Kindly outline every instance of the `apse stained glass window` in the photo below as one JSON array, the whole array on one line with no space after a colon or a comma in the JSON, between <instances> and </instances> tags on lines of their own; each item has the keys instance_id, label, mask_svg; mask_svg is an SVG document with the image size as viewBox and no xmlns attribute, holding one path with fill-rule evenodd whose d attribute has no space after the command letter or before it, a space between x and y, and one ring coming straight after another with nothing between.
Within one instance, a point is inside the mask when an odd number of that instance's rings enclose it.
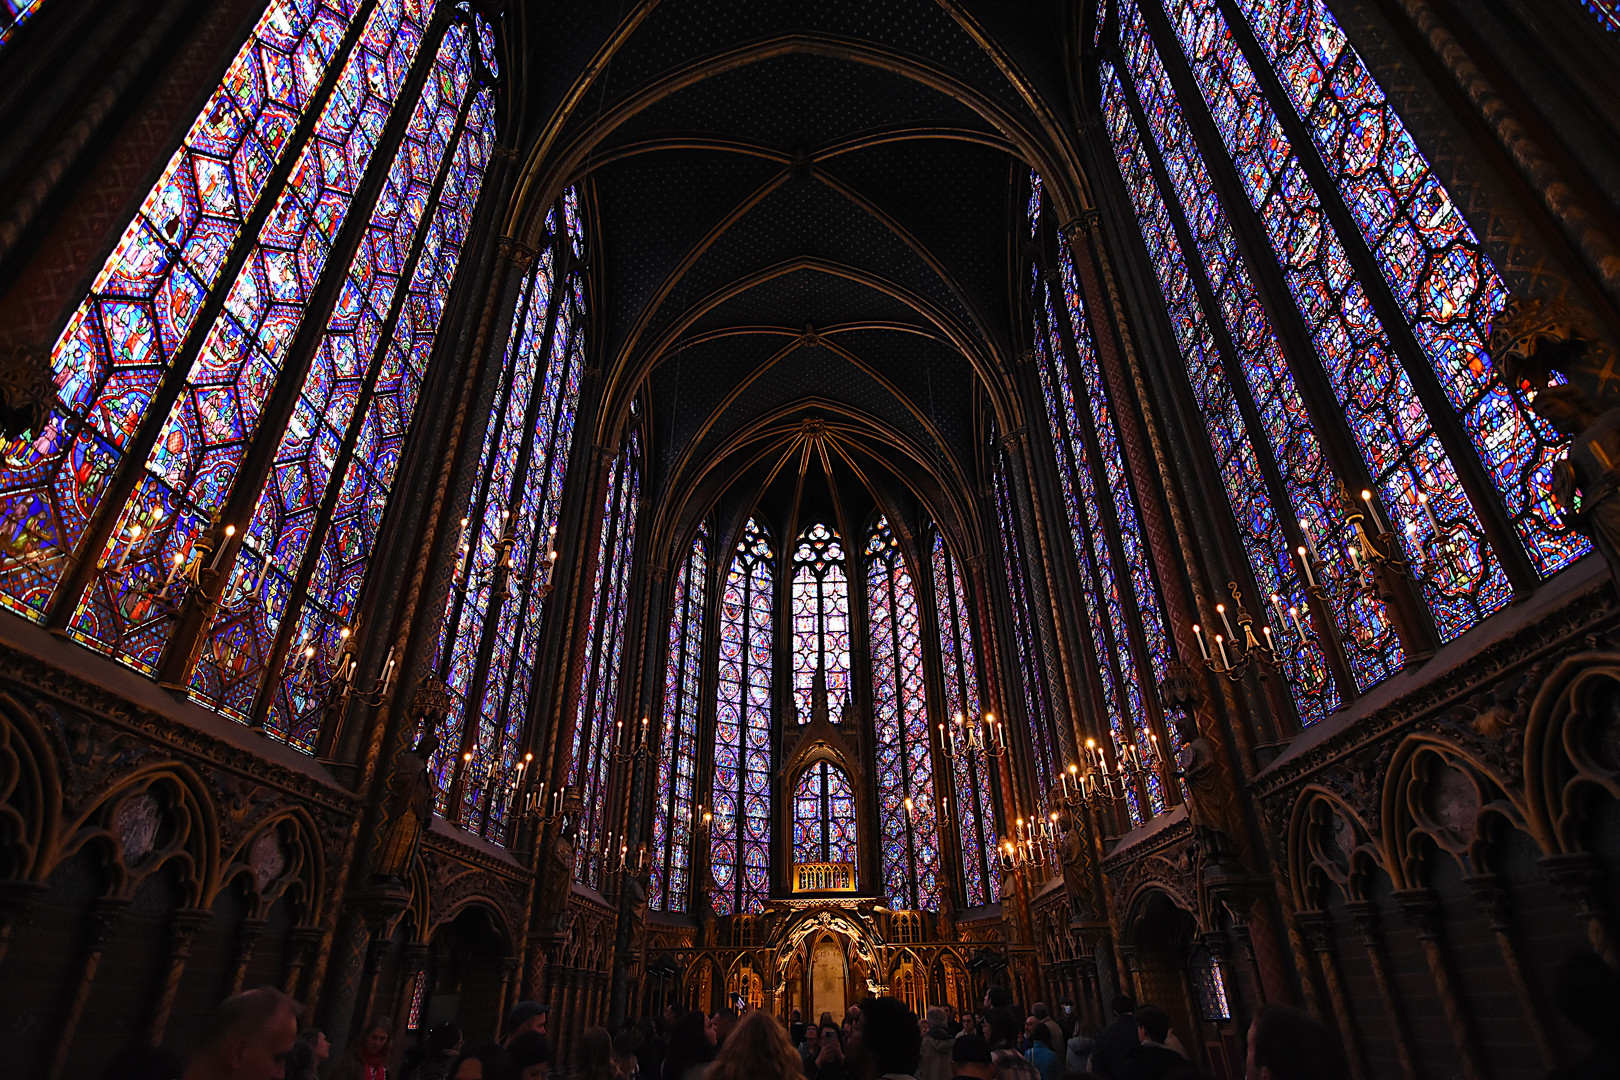
<instances>
[{"instance_id":1,"label":"apse stained glass window","mask_svg":"<svg viewBox=\"0 0 1620 1080\"><path fill-rule=\"evenodd\" d=\"M717 915L760 913L769 889L769 846L771 830L771 688L773 633L773 546L758 522L751 518L743 531L721 592L719 614L719 661L711 801L710 852L713 909Z\"/></svg>"},{"instance_id":2,"label":"apse stained glass window","mask_svg":"<svg viewBox=\"0 0 1620 1080\"><path fill-rule=\"evenodd\" d=\"M993 775L982 757L966 752L966 725L984 723L980 708L978 674L971 615L971 598L964 588L962 575L941 534L935 531L931 549L931 564L945 699L943 724L955 729L954 733L940 732L941 741L957 747L952 764L952 798L943 809L947 820L955 816L966 906L975 907L999 900L994 890L997 849Z\"/></svg>"},{"instance_id":3,"label":"apse stained glass window","mask_svg":"<svg viewBox=\"0 0 1620 1080\"><path fill-rule=\"evenodd\" d=\"M573 435L583 357L583 284L577 268L571 269L560 243L543 247L519 292L477 470L459 523L453 577L438 646L438 670L450 690L451 708L438 733L441 746L432 766L438 781L439 811L496 837L511 800L517 749L530 698L545 599L558 551L552 546ZM462 799L453 809L448 800L459 775ZM556 212L547 219L553 232L560 226Z\"/></svg>"},{"instance_id":4,"label":"apse stained glass window","mask_svg":"<svg viewBox=\"0 0 1620 1080\"><path fill-rule=\"evenodd\" d=\"M814 763L801 774L794 792L794 820L793 847L795 863L826 862L857 863L857 846L854 800L847 774L836 766L823 761Z\"/></svg>"},{"instance_id":5,"label":"apse stained glass window","mask_svg":"<svg viewBox=\"0 0 1620 1080\"><path fill-rule=\"evenodd\" d=\"M812 689L818 670L826 679L826 707L830 718L837 723L849 693L850 655L848 589L842 542L836 531L819 522L802 532L795 547L792 584L794 700L800 724L811 720L814 705Z\"/></svg>"},{"instance_id":6,"label":"apse stained glass window","mask_svg":"<svg viewBox=\"0 0 1620 1080\"><path fill-rule=\"evenodd\" d=\"M74 637L149 674L163 661L197 701L307 750L315 747L315 711L289 699L278 671L329 680L355 609L495 136L491 74L472 57L471 27L457 14L429 37L431 5L382 2L371 8L362 32L351 3L271 3L120 239L52 351L59 393L56 411L39 435L9 448L0 475L13 557L0 564L0 603L37 619L55 602ZM204 564L221 573L221 602L191 661L190 642L170 642L178 611ZM414 68L423 71L422 90L406 101L400 94ZM390 669L381 661L377 670L350 673L374 688ZM127 475L135 489L108 500L109 486ZM63 591L63 571L75 562L87 568ZM396 113L399 148L381 144ZM313 133L300 145L291 136L307 120ZM88 535L107 535L99 551L87 551Z\"/></svg>"},{"instance_id":7,"label":"apse stained glass window","mask_svg":"<svg viewBox=\"0 0 1620 1080\"><path fill-rule=\"evenodd\" d=\"M938 911L941 903L939 827L928 716L921 613L913 579L887 521L879 519L865 544L867 609L873 682L874 748L883 888L891 907Z\"/></svg>"},{"instance_id":8,"label":"apse stained glass window","mask_svg":"<svg viewBox=\"0 0 1620 1080\"><path fill-rule=\"evenodd\" d=\"M1021 683L1037 791L1046 792L1055 784L1059 765L1053 757L1055 741L1050 696L1062 674L1048 669L1045 656L1039 646L1025 553L1026 548L1014 501L1016 497L1007 470L1013 466L1005 453L998 453L992 480L1001 545L1001 561L1006 577L1018 674L1015 691Z\"/></svg>"},{"instance_id":9,"label":"apse stained glass window","mask_svg":"<svg viewBox=\"0 0 1620 1080\"><path fill-rule=\"evenodd\" d=\"M1600 26L1609 31L1620 33L1620 4L1613 0L1580 0L1581 4L1598 22Z\"/></svg>"},{"instance_id":10,"label":"apse stained glass window","mask_svg":"<svg viewBox=\"0 0 1620 1080\"><path fill-rule=\"evenodd\" d=\"M700 530L675 582L671 606L662 727L662 743L654 808L650 903L654 910L681 912L688 911L697 764L698 696L701 684L707 578L707 530Z\"/></svg>"},{"instance_id":11,"label":"apse stained glass window","mask_svg":"<svg viewBox=\"0 0 1620 1080\"><path fill-rule=\"evenodd\" d=\"M576 877L585 884L601 887L603 875L619 849L606 834L609 770L613 753L639 736L638 718L621 716L619 710L626 617L629 610L640 476L639 434L632 431L614 464L599 547L590 619L587 655L574 730L572 785L581 792L586 810L576 838Z\"/></svg>"}]
</instances>

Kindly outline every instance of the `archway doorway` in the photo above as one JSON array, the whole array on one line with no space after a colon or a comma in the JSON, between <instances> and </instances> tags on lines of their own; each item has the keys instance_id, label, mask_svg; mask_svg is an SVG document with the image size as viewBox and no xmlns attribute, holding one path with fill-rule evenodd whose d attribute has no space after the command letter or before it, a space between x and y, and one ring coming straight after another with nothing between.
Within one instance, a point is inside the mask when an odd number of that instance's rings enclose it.
<instances>
[{"instance_id":1,"label":"archway doorway","mask_svg":"<svg viewBox=\"0 0 1620 1080\"><path fill-rule=\"evenodd\" d=\"M841 1018L847 1006L847 960L842 942L836 935L824 934L816 942L810 951L810 985L811 1015L818 1018L825 1012L831 1012L835 1018Z\"/></svg>"}]
</instances>

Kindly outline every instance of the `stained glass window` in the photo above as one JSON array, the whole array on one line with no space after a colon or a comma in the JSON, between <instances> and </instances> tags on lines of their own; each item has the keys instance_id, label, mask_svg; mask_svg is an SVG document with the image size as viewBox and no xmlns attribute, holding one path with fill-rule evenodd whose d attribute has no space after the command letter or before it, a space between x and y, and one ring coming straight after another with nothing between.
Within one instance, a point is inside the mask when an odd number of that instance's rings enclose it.
<instances>
[{"instance_id":1,"label":"stained glass window","mask_svg":"<svg viewBox=\"0 0 1620 1080\"><path fill-rule=\"evenodd\" d=\"M194 700L310 751L317 717L360 595L495 138L493 75L475 59L474 29L460 12L435 25L428 2L380 0L360 26L350 0L283 0L269 5L96 277L52 351L59 393L57 411L37 437L8 448L0 479L14 558L0 566L0 603L31 617L70 607L68 633L144 672L153 672L169 646L177 612L204 560L223 574L221 600L184 677ZM66 567L89 559L86 591L59 595ZM106 497L116 477L132 472L133 492L115 504ZM100 552L83 551L87 531L111 528ZM352 258L331 257L344 234L358 237ZM423 69L420 93L401 99L412 69ZM377 153L395 114L400 143ZM379 670L351 673L369 687L385 678ZM244 520L220 521L228 506L241 506ZM291 136L307 120L313 131L301 145ZM236 538L233 546L209 548L223 531Z\"/></svg>"},{"instance_id":2,"label":"stained glass window","mask_svg":"<svg viewBox=\"0 0 1620 1080\"><path fill-rule=\"evenodd\" d=\"M1592 14L1603 28L1613 32L1620 33L1620 4L1613 0L1580 0L1582 6Z\"/></svg>"},{"instance_id":3,"label":"stained glass window","mask_svg":"<svg viewBox=\"0 0 1620 1080\"><path fill-rule=\"evenodd\" d=\"M837 723L849 691L850 653L848 591L842 543L836 531L819 522L801 533L795 548L792 593L794 698L800 724L811 720L813 705L812 688L818 669L826 679L826 705L830 718Z\"/></svg>"},{"instance_id":4,"label":"stained glass window","mask_svg":"<svg viewBox=\"0 0 1620 1080\"><path fill-rule=\"evenodd\" d=\"M19 26L36 12L45 0L0 0L0 46L10 40Z\"/></svg>"},{"instance_id":5,"label":"stained glass window","mask_svg":"<svg viewBox=\"0 0 1620 1080\"><path fill-rule=\"evenodd\" d=\"M1082 600L1103 690L1103 702L1116 755L1121 758L1132 745L1143 762L1153 760L1153 720L1160 714L1156 688L1166 674L1170 656L1165 618L1113 412L1112 398L1103 382L1072 261L1065 245L1059 245L1057 281L1038 272L1033 275L1037 368L1054 447L1059 458L1059 479L1080 575ZM1145 781L1147 804L1131 789L1126 801L1133 821L1141 821L1166 809L1161 777L1149 769Z\"/></svg>"},{"instance_id":6,"label":"stained glass window","mask_svg":"<svg viewBox=\"0 0 1620 1080\"><path fill-rule=\"evenodd\" d=\"M100 558L100 566L67 626L70 635L144 672L153 672L175 623L166 606L153 602L152 585L166 577L171 555L189 553L225 508L266 408L279 382L295 337L422 40L426 13L399 1L379 4L345 63L338 92L329 99L260 232L228 290L224 306L206 333L147 458L134 492L121 509Z\"/></svg>"},{"instance_id":7,"label":"stained glass window","mask_svg":"<svg viewBox=\"0 0 1620 1080\"><path fill-rule=\"evenodd\" d=\"M122 457L141 429L169 366L196 353L186 346L235 246L260 206L273 172L293 149L292 134L306 113L328 99L334 67L345 87L357 79L366 57L355 53L355 74L336 56L358 4L279 1L268 6L97 275L51 351L59 401L43 431L8 445L0 469L10 552L23 554L0 567L0 603L31 618L41 619L92 522ZM397 4L379 6L371 16L384 40L401 13Z\"/></svg>"},{"instance_id":8,"label":"stained glass window","mask_svg":"<svg viewBox=\"0 0 1620 1080\"><path fill-rule=\"evenodd\" d=\"M439 672L449 687L452 706L438 733L442 748L432 764L439 783L440 811L497 838L511 794L510 786L536 664L545 596L556 551L552 546L573 435L583 359L583 284L578 268L568 264L559 216L554 210L547 222L558 243L543 248L519 292L478 467L460 524L455 567L437 651ZM463 778L461 803L452 809L447 802L458 771Z\"/></svg>"},{"instance_id":9,"label":"stained glass window","mask_svg":"<svg viewBox=\"0 0 1620 1080\"><path fill-rule=\"evenodd\" d=\"M923 655L923 626L913 579L887 521L879 519L865 545L868 624L873 680L874 745L883 887L892 907L939 911L941 902L939 824L934 792L933 767Z\"/></svg>"},{"instance_id":10,"label":"stained glass window","mask_svg":"<svg viewBox=\"0 0 1620 1080\"><path fill-rule=\"evenodd\" d=\"M1018 675L1014 686L1023 690L1021 703L1028 723L1037 790L1045 793L1055 784L1059 766L1054 757L1054 733L1050 695L1061 679L1061 673L1047 670L1044 654L1036 637L1037 628L1027 573L1031 572L1025 557L1026 548L1014 500L1016 496L1007 470L1012 466L1006 454L998 452L992 480L1001 545L1001 561L1007 584Z\"/></svg>"},{"instance_id":11,"label":"stained glass window","mask_svg":"<svg viewBox=\"0 0 1620 1080\"><path fill-rule=\"evenodd\" d=\"M793 846L795 863L820 862L841 862L853 864L858 863L854 799L847 775L836 766L823 761L813 764L801 774L794 793L794 821Z\"/></svg>"},{"instance_id":12,"label":"stained glass window","mask_svg":"<svg viewBox=\"0 0 1620 1080\"><path fill-rule=\"evenodd\" d=\"M665 681L662 743L654 808L650 905L656 910L683 912L688 911L697 761L698 699L701 683L707 580L708 535L701 529L674 584Z\"/></svg>"},{"instance_id":13,"label":"stained glass window","mask_svg":"<svg viewBox=\"0 0 1620 1080\"><path fill-rule=\"evenodd\" d=\"M971 612L973 602L963 586L962 573L937 530L932 540L931 561L945 699L942 723L962 732L967 724L981 724L978 672ZM997 843L994 777L982 758L963 750L954 755L952 766L952 793L955 804L941 807L947 819L955 815L966 906L973 907L995 902ZM940 733L948 745L964 746L964 736Z\"/></svg>"},{"instance_id":14,"label":"stained glass window","mask_svg":"<svg viewBox=\"0 0 1620 1080\"><path fill-rule=\"evenodd\" d=\"M600 540L590 619L588 651L574 730L572 785L581 792L586 810L576 840L576 877L587 885L600 886L609 861L619 848L606 836L609 768L614 750L627 741L621 730L628 723L634 738L637 718L621 717L619 707L626 617L629 609L640 476L639 438L633 429L614 465Z\"/></svg>"},{"instance_id":15,"label":"stained glass window","mask_svg":"<svg viewBox=\"0 0 1620 1080\"><path fill-rule=\"evenodd\" d=\"M771 687L773 632L773 546L757 521L750 519L738 544L719 603L719 670L713 763L711 843L712 907L717 915L761 912L769 889L769 847L771 828Z\"/></svg>"},{"instance_id":16,"label":"stained glass window","mask_svg":"<svg viewBox=\"0 0 1620 1080\"><path fill-rule=\"evenodd\" d=\"M1281 645L1282 667L1302 720L1311 723L1407 663L1382 599L1353 565L1364 549L1339 502L1342 481L1356 492L1370 478L1377 495L1371 525L1386 523L1415 570L1439 637L1449 640L1507 602L1512 588L1458 471L1487 476L1508 519L1538 572L1551 574L1587 549L1584 539L1559 527L1546 480L1556 451L1551 433L1502 387L1484 349L1488 323L1507 297L1504 285L1468 224L1321 0L1238 0L1231 9L1212 1L1120 0L1118 41L1106 42L1097 70L1103 117L1259 593L1247 605ZM1349 664L1348 676L1330 677L1313 611L1324 612ZM1270 321L1277 303L1289 304L1309 345L1291 351ZM1276 263L1261 267L1246 259L1238 237L1252 228ZM1309 599L1298 553L1314 550L1324 597ZM1171 69L1180 66L1199 91L1191 100L1177 95ZM1444 396L1452 411L1438 424L1426 405ZM1260 280L1280 280L1284 295L1262 298ZM1242 11L1245 20L1229 27L1226 11Z\"/></svg>"},{"instance_id":17,"label":"stained glass window","mask_svg":"<svg viewBox=\"0 0 1620 1080\"><path fill-rule=\"evenodd\" d=\"M348 268L343 294L330 316L253 513L235 567L235 586L244 599L216 615L191 682L191 697L238 719L249 720L279 635L285 651L284 673L297 669L298 677L271 688L266 729L301 746L311 746L322 697L312 690L330 676L338 651L336 636L353 619L355 602L425 373L449 279L471 211L466 180L486 162L492 139L490 96L468 97L472 64L467 27L458 24L447 35L395 157L358 253ZM314 541L320 552L307 584L296 578ZM305 630L298 642L286 643L283 626ZM436 188L448 194L429 215ZM306 665L304 651L313 643L318 654ZM288 613L303 615L288 625Z\"/></svg>"}]
</instances>

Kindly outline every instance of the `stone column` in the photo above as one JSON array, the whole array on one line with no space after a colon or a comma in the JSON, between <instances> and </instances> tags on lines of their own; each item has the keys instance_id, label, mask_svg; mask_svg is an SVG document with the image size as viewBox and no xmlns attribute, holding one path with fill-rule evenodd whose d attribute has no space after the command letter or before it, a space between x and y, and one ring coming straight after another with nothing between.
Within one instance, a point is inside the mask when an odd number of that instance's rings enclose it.
<instances>
[{"instance_id":1,"label":"stone column","mask_svg":"<svg viewBox=\"0 0 1620 1080\"><path fill-rule=\"evenodd\" d=\"M1406 1014L1398 998L1384 955L1378 932L1376 912L1368 901L1350 901L1345 906L1362 937L1369 963L1394 1036L1403 1075L1407 1080L1419 1080L1420 1075L1412 1045Z\"/></svg>"},{"instance_id":2,"label":"stone column","mask_svg":"<svg viewBox=\"0 0 1620 1080\"><path fill-rule=\"evenodd\" d=\"M92 909L84 943L85 950L79 976L59 1030L57 1042L46 1076L48 1080L59 1080L73 1044L86 1002L93 987L102 953L118 922L131 901L124 899L104 897L97 900Z\"/></svg>"},{"instance_id":3,"label":"stone column","mask_svg":"<svg viewBox=\"0 0 1620 1080\"><path fill-rule=\"evenodd\" d=\"M174 913L170 927L170 942L166 957L167 967L152 1010L147 1033L147 1041L154 1046L161 1044L173 1007L185 967L193 944L213 914L205 909L181 908Z\"/></svg>"},{"instance_id":4,"label":"stone column","mask_svg":"<svg viewBox=\"0 0 1620 1080\"><path fill-rule=\"evenodd\" d=\"M1492 873L1463 878L1493 932L1506 969L1518 997L1544 1065L1549 1072L1558 1066L1557 1057L1535 994L1531 990L1518 948L1507 891L1498 877Z\"/></svg>"},{"instance_id":5,"label":"stone column","mask_svg":"<svg viewBox=\"0 0 1620 1080\"><path fill-rule=\"evenodd\" d=\"M1355 1028L1352 1011L1334 953L1331 935L1331 918L1323 911L1304 911L1296 913L1295 919L1316 957L1326 985L1341 1042L1355 1080L1367 1080L1370 1076Z\"/></svg>"},{"instance_id":6,"label":"stone column","mask_svg":"<svg viewBox=\"0 0 1620 1080\"><path fill-rule=\"evenodd\" d=\"M1474 1035L1467 1008L1457 988L1457 982L1448 954L1440 937L1439 923L1440 913L1438 900L1429 889L1397 890L1395 897L1401 905L1409 923L1416 932L1435 983L1437 994L1442 1004L1449 1029L1468 1080L1485 1080L1488 1074L1480 1055L1479 1044Z\"/></svg>"},{"instance_id":7,"label":"stone column","mask_svg":"<svg viewBox=\"0 0 1620 1080\"><path fill-rule=\"evenodd\" d=\"M267 919L246 918L240 925L233 948L231 969L227 982L227 995L233 995L242 991L247 969L254 951L267 925Z\"/></svg>"},{"instance_id":8,"label":"stone column","mask_svg":"<svg viewBox=\"0 0 1620 1080\"><path fill-rule=\"evenodd\" d=\"M321 927L301 926L292 928L288 935L287 947L289 952L282 988L283 993L307 1004L306 995L299 992L301 979L324 935Z\"/></svg>"}]
</instances>

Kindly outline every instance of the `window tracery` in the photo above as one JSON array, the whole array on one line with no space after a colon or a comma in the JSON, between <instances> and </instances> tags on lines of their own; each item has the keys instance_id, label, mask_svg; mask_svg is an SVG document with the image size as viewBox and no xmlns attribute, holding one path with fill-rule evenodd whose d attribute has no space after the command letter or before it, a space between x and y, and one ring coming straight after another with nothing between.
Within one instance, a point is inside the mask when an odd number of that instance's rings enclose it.
<instances>
[{"instance_id":1,"label":"window tracery","mask_svg":"<svg viewBox=\"0 0 1620 1080\"><path fill-rule=\"evenodd\" d=\"M842 541L835 530L820 522L801 532L794 553L792 586L794 698L800 724L809 722L813 708L813 686L818 669L825 676L827 713L835 723L841 716L843 705L849 694L850 655L848 587Z\"/></svg>"},{"instance_id":2,"label":"window tracery","mask_svg":"<svg viewBox=\"0 0 1620 1080\"><path fill-rule=\"evenodd\" d=\"M823 761L814 763L801 774L794 792L794 819L793 850L795 863L834 862L858 865L854 797L847 774L835 765Z\"/></svg>"}]
</instances>

